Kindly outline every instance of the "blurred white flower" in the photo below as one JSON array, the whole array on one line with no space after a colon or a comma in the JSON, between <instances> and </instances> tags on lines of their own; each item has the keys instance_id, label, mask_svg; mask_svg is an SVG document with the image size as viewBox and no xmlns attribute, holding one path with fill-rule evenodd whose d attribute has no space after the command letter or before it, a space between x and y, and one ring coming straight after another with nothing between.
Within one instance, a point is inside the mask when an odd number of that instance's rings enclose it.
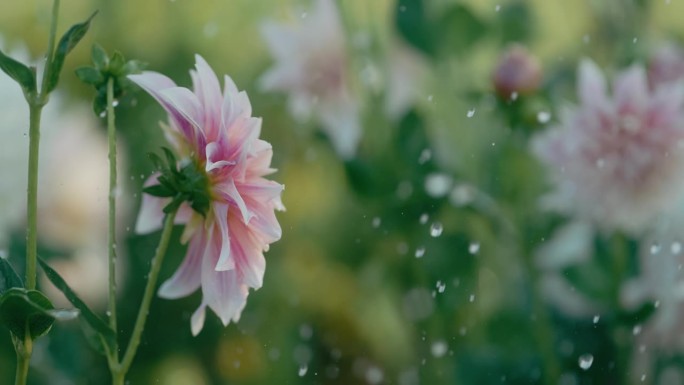
<instances>
[{"instance_id":1,"label":"blurred white flower","mask_svg":"<svg viewBox=\"0 0 684 385\"><path fill-rule=\"evenodd\" d=\"M315 0L313 9L296 24L268 22L262 25L262 33L270 51L277 63L260 78L260 85L264 90L285 92L289 94L289 110L296 119L303 121L314 118L319 121L339 155L344 158L349 158L354 156L361 134L358 102L353 94L350 74L351 66L345 33L336 4L333 0Z\"/></svg>"},{"instance_id":2,"label":"blurred white flower","mask_svg":"<svg viewBox=\"0 0 684 385\"><path fill-rule=\"evenodd\" d=\"M660 214L677 205L684 191L684 87L662 86L649 92L645 70L641 67L634 66L618 74L614 83L612 97L607 94L606 80L593 62L586 60L580 64L578 82L579 106L562 111L559 125L535 137L532 143L533 151L549 169L556 188L543 202L547 208L567 213L593 222L605 230L622 230L635 234L640 233Z\"/></svg>"},{"instance_id":3,"label":"blurred white flower","mask_svg":"<svg viewBox=\"0 0 684 385\"><path fill-rule=\"evenodd\" d=\"M38 211L39 225L39 242L61 249L73 251L72 258L50 261L54 266L86 301L96 306L103 304L107 296L107 225L109 177L108 162L108 147L105 135L97 131L98 123L87 105L70 106L66 104L59 92L51 93L50 101L42 113L39 170ZM4 73L0 74L0 171L0 248L7 247L8 231L26 226L26 197L29 141L28 134L28 124L29 112L20 87ZM122 230L130 205L130 200L119 199L118 222ZM25 49L9 51L2 51L25 63L31 63ZM58 306L67 306L66 300L49 284L45 286ZM120 186L126 178L120 162ZM121 257L124 253L122 246L118 251ZM120 238L126 236L119 230ZM119 159L126 158L120 154Z\"/></svg>"},{"instance_id":4,"label":"blurred white flower","mask_svg":"<svg viewBox=\"0 0 684 385\"><path fill-rule=\"evenodd\" d=\"M421 95L421 86L428 72L428 68L426 59L414 49L403 43L395 42L391 46L387 61L387 67L388 75L386 87L385 104L385 112L390 119L399 119L413 106Z\"/></svg>"}]
</instances>

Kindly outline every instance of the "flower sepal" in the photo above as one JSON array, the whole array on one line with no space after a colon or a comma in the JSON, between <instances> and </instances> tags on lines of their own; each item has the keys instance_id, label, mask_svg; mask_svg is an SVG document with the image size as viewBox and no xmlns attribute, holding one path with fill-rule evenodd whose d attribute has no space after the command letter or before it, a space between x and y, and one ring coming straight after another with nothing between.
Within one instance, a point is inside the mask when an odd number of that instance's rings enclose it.
<instances>
[{"instance_id":1,"label":"flower sepal","mask_svg":"<svg viewBox=\"0 0 684 385\"><path fill-rule=\"evenodd\" d=\"M161 198L172 198L170 202L163 209L164 213L170 213L177 210L183 202L187 202L193 210L205 217L210 205L209 182L206 174L199 165L192 161L184 161L178 162L174 154L170 149L163 147L163 151L165 155L166 163L161 157L154 153L150 153L149 157L160 174L157 179L159 183L142 189L147 194Z\"/></svg>"}]
</instances>

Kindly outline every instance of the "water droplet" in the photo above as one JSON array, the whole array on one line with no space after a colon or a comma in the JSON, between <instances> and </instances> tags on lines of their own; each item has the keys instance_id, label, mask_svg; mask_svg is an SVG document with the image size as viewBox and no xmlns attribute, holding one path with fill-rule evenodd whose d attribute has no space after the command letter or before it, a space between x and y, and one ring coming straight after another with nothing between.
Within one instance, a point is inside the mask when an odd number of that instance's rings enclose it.
<instances>
[{"instance_id":1,"label":"water droplet","mask_svg":"<svg viewBox=\"0 0 684 385\"><path fill-rule=\"evenodd\" d=\"M381 225L381 221L382 222L380 217L374 217L372 220L372 224L373 228L377 228Z\"/></svg>"},{"instance_id":2,"label":"water droplet","mask_svg":"<svg viewBox=\"0 0 684 385\"><path fill-rule=\"evenodd\" d=\"M467 329L466 327L462 327L459 329L459 333L461 336L465 336L467 333Z\"/></svg>"},{"instance_id":3,"label":"water droplet","mask_svg":"<svg viewBox=\"0 0 684 385\"><path fill-rule=\"evenodd\" d=\"M473 303L475 300L475 294L470 294L469 298L469 302Z\"/></svg>"},{"instance_id":4,"label":"water droplet","mask_svg":"<svg viewBox=\"0 0 684 385\"><path fill-rule=\"evenodd\" d=\"M426 250L425 247L421 246L422 247L418 247L415 252L415 257L418 258L422 258L424 255Z\"/></svg>"},{"instance_id":5,"label":"water droplet","mask_svg":"<svg viewBox=\"0 0 684 385\"><path fill-rule=\"evenodd\" d=\"M654 308L657 308L655 309L659 308L660 304L660 301L658 300L657 299L654 303Z\"/></svg>"},{"instance_id":6,"label":"water droplet","mask_svg":"<svg viewBox=\"0 0 684 385\"><path fill-rule=\"evenodd\" d=\"M308 15L307 12L303 12L301 15L302 20L303 19L307 18Z\"/></svg>"},{"instance_id":7,"label":"water droplet","mask_svg":"<svg viewBox=\"0 0 684 385\"><path fill-rule=\"evenodd\" d=\"M579 357L578 362L579 365L581 369L586 370L587 370L592 366L594 358L591 354L584 354Z\"/></svg>"},{"instance_id":8,"label":"water droplet","mask_svg":"<svg viewBox=\"0 0 684 385\"><path fill-rule=\"evenodd\" d=\"M307 340L311 338L313 334L313 329L310 325L306 324L302 324L299 329L299 333L301 338L305 340Z\"/></svg>"},{"instance_id":9,"label":"water droplet","mask_svg":"<svg viewBox=\"0 0 684 385\"><path fill-rule=\"evenodd\" d=\"M474 116L476 111L475 108L473 108L468 110L466 115L468 119L469 118L472 118Z\"/></svg>"},{"instance_id":10,"label":"water droplet","mask_svg":"<svg viewBox=\"0 0 684 385\"><path fill-rule=\"evenodd\" d=\"M590 43L591 39L591 36L589 34L585 34L583 37L583 42L586 44Z\"/></svg>"},{"instance_id":11,"label":"water droplet","mask_svg":"<svg viewBox=\"0 0 684 385\"><path fill-rule=\"evenodd\" d=\"M112 102L112 106L115 107L117 107L119 104L119 100L115 99Z\"/></svg>"},{"instance_id":12,"label":"water droplet","mask_svg":"<svg viewBox=\"0 0 684 385\"><path fill-rule=\"evenodd\" d=\"M446 283L444 283L441 281L437 281L436 286L437 290L439 293L443 293L445 291L446 287Z\"/></svg>"},{"instance_id":13,"label":"water droplet","mask_svg":"<svg viewBox=\"0 0 684 385\"><path fill-rule=\"evenodd\" d=\"M432 157L432 152L431 150L426 148L426 149L423 150L420 155L418 161L419 164L424 164L429 161Z\"/></svg>"},{"instance_id":14,"label":"water droplet","mask_svg":"<svg viewBox=\"0 0 684 385\"><path fill-rule=\"evenodd\" d=\"M469 244L468 250L470 254L474 254L473 255L478 253L480 248L480 244L477 242L473 242Z\"/></svg>"},{"instance_id":15,"label":"water droplet","mask_svg":"<svg viewBox=\"0 0 684 385\"><path fill-rule=\"evenodd\" d=\"M383 371L379 368L375 366L370 366L367 370L365 374L365 378L368 383L372 385L380 384L383 380L384 379L384 375Z\"/></svg>"},{"instance_id":16,"label":"water droplet","mask_svg":"<svg viewBox=\"0 0 684 385\"><path fill-rule=\"evenodd\" d=\"M632 332L635 336L640 334L642 330L642 327L640 325L636 325L635 327L634 325Z\"/></svg>"},{"instance_id":17,"label":"water droplet","mask_svg":"<svg viewBox=\"0 0 684 385\"><path fill-rule=\"evenodd\" d=\"M682 250L682 246L680 242L673 242L670 249L672 254L677 255L675 254L679 254Z\"/></svg>"},{"instance_id":18,"label":"water droplet","mask_svg":"<svg viewBox=\"0 0 684 385\"><path fill-rule=\"evenodd\" d=\"M300 366L298 372L298 376L301 377L305 376L308 370L308 365L302 365L304 366Z\"/></svg>"},{"instance_id":19,"label":"water droplet","mask_svg":"<svg viewBox=\"0 0 684 385\"><path fill-rule=\"evenodd\" d=\"M428 95L427 100L429 101L427 102L432 102L433 100L433 95Z\"/></svg>"},{"instance_id":20,"label":"water droplet","mask_svg":"<svg viewBox=\"0 0 684 385\"><path fill-rule=\"evenodd\" d=\"M662 247L658 244L655 244L655 243L650 246L650 250L649 248L651 254L657 254L660 252L661 248Z\"/></svg>"},{"instance_id":21,"label":"water droplet","mask_svg":"<svg viewBox=\"0 0 684 385\"><path fill-rule=\"evenodd\" d=\"M99 115L100 118L102 118L106 117L106 111L102 111Z\"/></svg>"},{"instance_id":22,"label":"water droplet","mask_svg":"<svg viewBox=\"0 0 684 385\"><path fill-rule=\"evenodd\" d=\"M638 41L637 37L634 37L632 41L634 44L637 43L637 39Z\"/></svg>"},{"instance_id":23,"label":"water droplet","mask_svg":"<svg viewBox=\"0 0 684 385\"><path fill-rule=\"evenodd\" d=\"M404 12L406 11L406 7L405 5L401 5L399 8L400 12Z\"/></svg>"},{"instance_id":24,"label":"water droplet","mask_svg":"<svg viewBox=\"0 0 684 385\"><path fill-rule=\"evenodd\" d=\"M450 175L443 173L430 173L425 179L425 190L428 195L433 198L440 198L446 196L450 191L452 187L453 183L453 179Z\"/></svg>"},{"instance_id":25,"label":"water droplet","mask_svg":"<svg viewBox=\"0 0 684 385\"><path fill-rule=\"evenodd\" d=\"M550 121L551 115L549 112L545 111L541 111L537 113L537 119L539 123L544 124L548 123Z\"/></svg>"},{"instance_id":26,"label":"water droplet","mask_svg":"<svg viewBox=\"0 0 684 385\"><path fill-rule=\"evenodd\" d=\"M495 12L499 12L501 8L501 5L496 5L495 8Z\"/></svg>"},{"instance_id":27,"label":"water droplet","mask_svg":"<svg viewBox=\"0 0 684 385\"><path fill-rule=\"evenodd\" d=\"M600 318L600 316L599 315L595 315L593 318L593 323L596 324L599 322Z\"/></svg>"},{"instance_id":28,"label":"water droplet","mask_svg":"<svg viewBox=\"0 0 684 385\"><path fill-rule=\"evenodd\" d=\"M431 346L431 352L433 356L437 358L442 357L446 354L448 350L448 347L447 343L443 340L438 340L440 341L435 341Z\"/></svg>"},{"instance_id":29,"label":"water droplet","mask_svg":"<svg viewBox=\"0 0 684 385\"><path fill-rule=\"evenodd\" d=\"M512 92L510 96L510 100L512 101L516 101L517 100L519 95L518 92Z\"/></svg>"},{"instance_id":30,"label":"water droplet","mask_svg":"<svg viewBox=\"0 0 684 385\"><path fill-rule=\"evenodd\" d=\"M430 235L433 237L438 237L442 234L443 230L443 228L442 224L438 222L435 222L431 225L430 230Z\"/></svg>"},{"instance_id":31,"label":"water droplet","mask_svg":"<svg viewBox=\"0 0 684 385\"><path fill-rule=\"evenodd\" d=\"M423 225L426 224L429 219L429 215L426 213L422 213L419 219L419 223Z\"/></svg>"},{"instance_id":32,"label":"water droplet","mask_svg":"<svg viewBox=\"0 0 684 385\"><path fill-rule=\"evenodd\" d=\"M646 375L644 374L643 373L640 379L641 382L644 382L646 378Z\"/></svg>"}]
</instances>

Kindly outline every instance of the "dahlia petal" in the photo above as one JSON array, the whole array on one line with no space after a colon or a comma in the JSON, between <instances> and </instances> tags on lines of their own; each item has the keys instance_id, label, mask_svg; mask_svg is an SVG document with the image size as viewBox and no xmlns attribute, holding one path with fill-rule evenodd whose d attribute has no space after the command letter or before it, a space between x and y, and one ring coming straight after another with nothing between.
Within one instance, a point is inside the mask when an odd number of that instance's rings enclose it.
<instances>
[{"instance_id":1,"label":"dahlia petal","mask_svg":"<svg viewBox=\"0 0 684 385\"><path fill-rule=\"evenodd\" d=\"M208 172L226 167L235 165L237 163L235 161L223 160L220 153L220 145L216 142L212 142L207 144L206 149L206 153L207 163L206 161L205 171ZM215 158L221 159L215 162L211 159L217 159Z\"/></svg>"},{"instance_id":2,"label":"dahlia petal","mask_svg":"<svg viewBox=\"0 0 684 385\"><path fill-rule=\"evenodd\" d=\"M244 223L248 223L253 215L249 210L246 205L244 200L237 188L232 178L226 181L215 186L215 191L224 199L231 204L237 207L240 211Z\"/></svg>"},{"instance_id":3,"label":"dahlia petal","mask_svg":"<svg viewBox=\"0 0 684 385\"><path fill-rule=\"evenodd\" d=\"M169 88L176 87L175 82L166 76L156 72L150 71L144 71L140 74L128 75L128 78L149 93L161 103L159 91Z\"/></svg>"},{"instance_id":4,"label":"dahlia petal","mask_svg":"<svg viewBox=\"0 0 684 385\"><path fill-rule=\"evenodd\" d=\"M215 242L220 242L220 252L218 261L215 267L216 271L221 271L230 270L235 268L235 263L231 256L230 237L228 225L228 204L220 203L214 203L213 206L215 219L219 226L220 231Z\"/></svg>"},{"instance_id":5,"label":"dahlia petal","mask_svg":"<svg viewBox=\"0 0 684 385\"><path fill-rule=\"evenodd\" d=\"M206 303L202 302L200 306L193 314L191 318L191 331L193 336L197 336L203 328L205 322L206 314Z\"/></svg>"},{"instance_id":6,"label":"dahlia petal","mask_svg":"<svg viewBox=\"0 0 684 385\"><path fill-rule=\"evenodd\" d=\"M145 194L143 194L142 201L135 227L135 232L138 234L147 234L161 229L164 216L163 209L168 200ZM154 185L158 182L159 173L154 173L144 182L143 186L146 187Z\"/></svg>"},{"instance_id":7,"label":"dahlia petal","mask_svg":"<svg viewBox=\"0 0 684 385\"><path fill-rule=\"evenodd\" d=\"M632 66L624 72L619 75L615 81L614 90L614 94L616 106L621 114L628 114L632 113L641 114L647 107L649 96L647 79L645 70L639 66Z\"/></svg>"},{"instance_id":8,"label":"dahlia petal","mask_svg":"<svg viewBox=\"0 0 684 385\"><path fill-rule=\"evenodd\" d=\"M274 202L270 200L265 203L249 197L247 198L247 203L254 215L249 222L249 227L254 231L261 241L263 243L272 243L280 239L282 235L282 231L275 215L274 208L279 202Z\"/></svg>"},{"instance_id":9,"label":"dahlia petal","mask_svg":"<svg viewBox=\"0 0 684 385\"><path fill-rule=\"evenodd\" d=\"M202 129L203 128L207 137L212 140L216 137L219 129L222 105L222 95L217 76L204 59L199 55L195 55L196 65L196 72L191 72L195 91L204 112Z\"/></svg>"},{"instance_id":10,"label":"dahlia petal","mask_svg":"<svg viewBox=\"0 0 684 385\"><path fill-rule=\"evenodd\" d=\"M247 287L238 280L237 274L236 270L216 271L215 268L219 252L216 248L216 244L210 240L202 264L202 290L205 302L219 317L224 325L227 325L231 319L239 319L239 314L245 306L248 293Z\"/></svg>"},{"instance_id":11,"label":"dahlia petal","mask_svg":"<svg viewBox=\"0 0 684 385\"><path fill-rule=\"evenodd\" d=\"M265 243L255 237L248 227L242 222L233 219L230 224L231 229L234 235L231 239L231 248L237 271L244 284L249 287L257 289L262 286L265 269L265 259L262 252L264 248Z\"/></svg>"},{"instance_id":12,"label":"dahlia petal","mask_svg":"<svg viewBox=\"0 0 684 385\"><path fill-rule=\"evenodd\" d=\"M194 237L190 243L185 257L182 263L173 276L164 282L159 289L158 294L161 298L170 299L182 298L191 294L199 288L201 284L201 274L202 258L204 254L206 246L204 243L203 234L198 234L198 236Z\"/></svg>"},{"instance_id":13,"label":"dahlia petal","mask_svg":"<svg viewBox=\"0 0 684 385\"><path fill-rule=\"evenodd\" d=\"M592 106L603 106L606 102L606 92L607 90L606 81L601 71L595 63L589 59L585 59L580 62L578 77L578 95L580 100L583 105Z\"/></svg>"},{"instance_id":14,"label":"dahlia petal","mask_svg":"<svg viewBox=\"0 0 684 385\"><path fill-rule=\"evenodd\" d=\"M160 97L173 109L175 113L179 114L189 122L196 128L200 127L200 122L202 122L202 107L196 95L186 88L180 87L173 87L159 91Z\"/></svg>"}]
</instances>

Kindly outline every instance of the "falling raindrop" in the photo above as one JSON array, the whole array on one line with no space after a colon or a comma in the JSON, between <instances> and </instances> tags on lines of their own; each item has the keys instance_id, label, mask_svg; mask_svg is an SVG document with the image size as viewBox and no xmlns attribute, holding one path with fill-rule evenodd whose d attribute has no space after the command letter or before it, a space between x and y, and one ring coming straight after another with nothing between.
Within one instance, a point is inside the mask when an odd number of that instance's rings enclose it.
<instances>
[{"instance_id":1,"label":"falling raindrop","mask_svg":"<svg viewBox=\"0 0 684 385\"><path fill-rule=\"evenodd\" d=\"M428 102L432 102L433 100L433 95L429 95L427 98Z\"/></svg>"},{"instance_id":2,"label":"falling raindrop","mask_svg":"<svg viewBox=\"0 0 684 385\"><path fill-rule=\"evenodd\" d=\"M449 175L445 173L430 173L425 179L425 188L426 192L430 197L435 198L440 198L446 196L450 191L452 187L453 183L453 178Z\"/></svg>"},{"instance_id":3,"label":"falling raindrop","mask_svg":"<svg viewBox=\"0 0 684 385\"><path fill-rule=\"evenodd\" d=\"M443 226L442 224L438 222L435 222L431 225L430 230L430 235L433 237L438 237L442 234L443 230Z\"/></svg>"},{"instance_id":4,"label":"falling raindrop","mask_svg":"<svg viewBox=\"0 0 684 385\"><path fill-rule=\"evenodd\" d=\"M470 294L469 298L469 302L473 303L475 300L475 296L474 294Z\"/></svg>"},{"instance_id":5,"label":"falling raindrop","mask_svg":"<svg viewBox=\"0 0 684 385\"><path fill-rule=\"evenodd\" d=\"M595 315L593 318L593 323L596 324L599 322L600 318L600 316L599 315Z\"/></svg>"},{"instance_id":6,"label":"falling raindrop","mask_svg":"<svg viewBox=\"0 0 684 385\"><path fill-rule=\"evenodd\" d=\"M519 95L518 94L517 92L512 92L510 96L510 100L512 101L516 101L517 100Z\"/></svg>"},{"instance_id":7,"label":"falling raindrop","mask_svg":"<svg viewBox=\"0 0 684 385\"><path fill-rule=\"evenodd\" d=\"M480 244L477 242L472 242L471 244L470 242L468 249L469 253L474 255L478 253L480 248Z\"/></svg>"},{"instance_id":8,"label":"falling raindrop","mask_svg":"<svg viewBox=\"0 0 684 385\"><path fill-rule=\"evenodd\" d=\"M655 244L655 243L650 246L650 253L653 254L657 254L660 252L661 248L662 247L658 244Z\"/></svg>"},{"instance_id":9,"label":"falling raindrop","mask_svg":"<svg viewBox=\"0 0 684 385\"><path fill-rule=\"evenodd\" d=\"M500 5L496 5L495 8L495 12L499 12L501 8L501 7Z\"/></svg>"},{"instance_id":10,"label":"falling raindrop","mask_svg":"<svg viewBox=\"0 0 684 385\"><path fill-rule=\"evenodd\" d=\"M680 242L673 242L670 249L672 254L679 254L682 250L682 246Z\"/></svg>"},{"instance_id":11,"label":"falling raindrop","mask_svg":"<svg viewBox=\"0 0 684 385\"><path fill-rule=\"evenodd\" d=\"M643 382L644 382L646 378L646 375L644 374L643 373L640 379L642 383Z\"/></svg>"},{"instance_id":12,"label":"falling raindrop","mask_svg":"<svg viewBox=\"0 0 684 385\"><path fill-rule=\"evenodd\" d=\"M308 15L307 12L303 12L301 15L302 20L303 19L307 18Z\"/></svg>"},{"instance_id":13,"label":"falling raindrop","mask_svg":"<svg viewBox=\"0 0 684 385\"><path fill-rule=\"evenodd\" d=\"M659 308L660 304L660 301L658 300L657 299L654 303L654 308L657 308L655 309Z\"/></svg>"},{"instance_id":14,"label":"falling raindrop","mask_svg":"<svg viewBox=\"0 0 684 385\"><path fill-rule=\"evenodd\" d=\"M81 312L77 309L53 309L46 312L56 319L61 321L65 321L72 320L78 317Z\"/></svg>"},{"instance_id":15,"label":"falling raindrop","mask_svg":"<svg viewBox=\"0 0 684 385\"><path fill-rule=\"evenodd\" d=\"M444 283L441 281L437 281L436 286L437 290L439 293L443 293L445 291L446 287L446 283Z\"/></svg>"},{"instance_id":16,"label":"falling raindrop","mask_svg":"<svg viewBox=\"0 0 684 385\"><path fill-rule=\"evenodd\" d=\"M591 354L584 354L579 357L578 362L581 369L586 370L587 370L592 366L594 358Z\"/></svg>"},{"instance_id":17,"label":"falling raindrop","mask_svg":"<svg viewBox=\"0 0 684 385\"><path fill-rule=\"evenodd\" d=\"M422 247L418 247L415 252L415 257L417 258L421 258L424 256L426 249L425 251L425 247L421 246Z\"/></svg>"},{"instance_id":18,"label":"falling raindrop","mask_svg":"<svg viewBox=\"0 0 684 385\"><path fill-rule=\"evenodd\" d=\"M381 225L381 221L382 222L380 217L374 217L372 220L372 224L373 228L377 228Z\"/></svg>"},{"instance_id":19,"label":"falling raindrop","mask_svg":"<svg viewBox=\"0 0 684 385\"><path fill-rule=\"evenodd\" d=\"M384 373L383 372L380 368L374 366L370 366L372 367L369 367L365 374L365 378L368 383L372 385L379 384L383 381L384 377Z\"/></svg>"},{"instance_id":20,"label":"falling raindrop","mask_svg":"<svg viewBox=\"0 0 684 385\"><path fill-rule=\"evenodd\" d=\"M102 118L106 117L106 111L102 111L99 115L100 118Z\"/></svg>"},{"instance_id":21,"label":"falling raindrop","mask_svg":"<svg viewBox=\"0 0 684 385\"><path fill-rule=\"evenodd\" d=\"M632 332L635 336L640 334L642 329L643 328L639 325L635 325L637 326L634 326Z\"/></svg>"},{"instance_id":22,"label":"falling raindrop","mask_svg":"<svg viewBox=\"0 0 684 385\"><path fill-rule=\"evenodd\" d=\"M468 110L466 115L467 117L468 118L472 118L475 114L475 110L476 112L475 108L473 108Z\"/></svg>"},{"instance_id":23,"label":"falling raindrop","mask_svg":"<svg viewBox=\"0 0 684 385\"><path fill-rule=\"evenodd\" d=\"M308 365L302 365L304 366L300 366L298 372L299 377L301 377L305 376L308 370Z\"/></svg>"},{"instance_id":24,"label":"falling raindrop","mask_svg":"<svg viewBox=\"0 0 684 385\"><path fill-rule=\"evenodd\" d=\"M448 350L448 346L446 342L443 340L438 340L440 341L435 341L431 346L431 352L434 357L438 358L442 357L446 354Z\"/></svg>"},{"instance_id":25,"label":"falling raindrop","mask_svg":"<svg viewBox=\"0 0 684 385\"><path fill-rule=\"evenodd\" d=\"M548 123L550 121L551 115L549 112L545 111L541 111L537 113L537 119L539 123L544 124Z\"/></svg>"},{"instance_id":26,"label":"falling raindrop","mask_svg":"<svg viewBox=\"0 0 684 385\"><path fill-rule=\"evenodd\" d=\"M114 99L112 103L113 108L114 107L117 107L119 104L119 100L115 99Z\"/></svg>"}]
</instances>

